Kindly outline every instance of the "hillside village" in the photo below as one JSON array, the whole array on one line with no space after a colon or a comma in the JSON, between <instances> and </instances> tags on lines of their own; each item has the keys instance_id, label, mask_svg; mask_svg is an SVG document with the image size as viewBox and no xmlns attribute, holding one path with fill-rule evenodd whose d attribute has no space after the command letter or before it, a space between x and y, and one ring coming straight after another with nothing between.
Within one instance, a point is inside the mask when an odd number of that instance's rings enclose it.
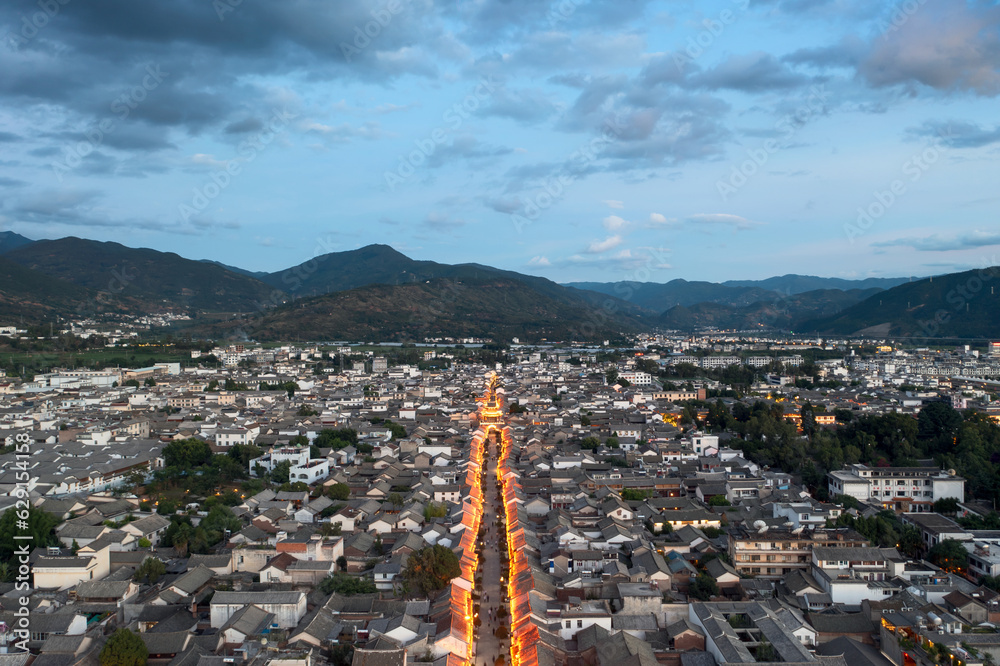
<instances>
[{"instance_id":1,"label":"hillside village","mask_svg":"<svg viewBox=\"0 0 1000 666\"><path fill-rule=\"evenodd\" d=\"M989 498L995 487L970 457L964 468L946 467L927 454L966 425L926 434L928 419L964 413L968 427L997 430L996 357L967 351L900 350L887 346L859 355L847 341L801 344L718 338L647 338L612 360L600 349L523 349L495 366L449 362L429 371L376 356L317 374L318 347L253 348L237 344L212 351L220 367L166 363L134 369L56 370L27 379L0 377L0 514L0 641L10 666L96 664L107 643L125 628L140 637L152 664L198 666L249 663L278 666L511 663L564 666L751 664L757 661L837 665L994 664L1000 655L1000 521ZM496 522L507 534L501 611L486 618L482 573L467 568L468 557L487 548L481 505L496 494L505 512ZM508 436L499 480L484 474L483 376L498 375ZM913 426L893 459L881 440L855 455L845 437L884 417ZM414 563L436 546L455 553L463 571L432 589L415 583ZM752 382L726 381L726 368L751 369ZM500 654L476 650L487 631ZM809 349L825 350L830 359L805 362ZM470 598L475 612L456 610L457 598Z\"/></svg>"}]
</instances>

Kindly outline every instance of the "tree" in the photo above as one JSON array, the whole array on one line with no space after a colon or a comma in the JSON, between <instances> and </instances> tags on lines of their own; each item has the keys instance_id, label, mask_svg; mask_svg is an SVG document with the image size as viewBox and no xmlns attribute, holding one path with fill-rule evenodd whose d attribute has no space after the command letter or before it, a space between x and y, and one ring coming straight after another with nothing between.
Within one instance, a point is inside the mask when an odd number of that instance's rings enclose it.
<instances>
[{"instance_id":1,"label":"tree","mask_svg":"<svg viewBox=\"0 0 1000 666\"><path fill-rule=\"evenodd\" d=\"M275 465L269 476L271 481L274 483L281 484L289 482L291 463L286 460Z\"/></svg>"},{"instance_id":2,"label":"tree","mask_svg":"<svg viewBox=\"0 0 1000 666\"><path fill-rule=\"evenodd\" d=\"M714 495L708 499L708 506L722 507L731 506L731 502L723 495Z\"/></svg>"},{"instance_id":3,"label":"tree","mask_svg":"<svg viewBox=\"0 0 1000 666\"><path fill-rule=\"evenodd\" d=\"M448 507L443 503L439 503L429 502L425 507L423 513L426 521L430 521L435 518L445 518L448 514Z\"/></svg>"},{"instance_id":4,"label":"tree","mask_svg":"<svg viewBox=\"0 0 1000 666\"><path fill-rule=\"evenodd\" d=\"M964 571L968 560L968 552L962 543L953 539L944 539L930 549L928 553L928 560L932 563L951 573L960 573Z\"/></svg>"},{"instance_id":5,"label":"tree","mask_svg":"<svg viewBox=\"0 0 1000 666\"><path fill-rule=\"evenodd\" d=\"M582 450L594 450L600 445L600 441L597 437L593 436L588 436L581 441L580 445Z\"/></svg>"},{"instance_id":6,"label":"tree","mask_svg":"<svg viewBox=\"0 0 1000 666\"><path fill-rule=\"evenodd\" d=\"M402 507L404 503L403 496L397 492L393 492L388 495L387 500L392 505L396 508Z\"/></svg>"},{"instance_id":7,"label":"tree","mask_svg":"<svg viewBox=\"0 0 1000 666\"><path fill-rule=\"evenodd\" d=\"M101 666L145 666L148 659L148 651L144 642L140 636L125 627L118 629L108 640L100 652L99 659Z\"/></svg>"},{"instance_id":8,"label":"tree","mask_svg":"<svg viewBox=\"0 0 1000 666\"><path fill-rule=\"evenodd\" d=\"M33 547L57 546L61 543L54 533L54 528L61 522L58 518L39 508L29 506L26 520L18 515L18 512L24 513L24 509L10 508L0 516L0 561L10 560L17 549L27 542ZM31 540L23 539L15 539L15 535L23 537L29 535Z\"/></svg>"},{"instance_id":9,"label":"tree","mask_svg":"<svg viewBox=\"0 0 1000 666\"><path fill-rule=\"evenodd\" d=\"M899 550L903 553L911 557L917 557L923 546L923 541L921 533L919 529L912 525L904 525L900 531L899 542Z\"/></svg>"},{"instance_id":10,"label":"tree","mask_svg":"<svg viewBox=\"0 0 1000 666\"><path fill-rule=\"evenodd\" d=\"M953 497L947 497L936 500L933 504L934 511L941 514L950 515L956 514L960 508L958 499Z\"/></svg>"},{"instance_id":11,"label":"tree","mask_svg":"<svg viewBox=\"0 0 1000 666\"><path fill-rule=\"evenodd\" d=\"M209 462L213 455L210 447L207 442L194 438L190 438L172 442L162 449L166 467L175 467L188 470L201 466Z\"/></svg>"},{"instance_id":12,"label":"tree","mask_svg":"<svg viewBox=\"0 0 1000 666\"><path fill-rule=\"evenodd\" d=\"M704 572L700 572L690 586L689 591L689 597L703 601L708 601L713 597L718 595L719 591L717 583L711 576Z\"/></svg>"},{"instance_id":13,"label":"tree","mask_svg":"<svg viewBox=\"0 0 1000 666\"><path fill-rule=\"evenodd\" d=\"M921 408L917 421L917 432L920 439L929 442L933 442L939 450L946 450L962 422L961 414L945 402L932 402Z\"/></svg>"},{"instance_id":14,"label":"tree","mask_svg":"<svg viewBox=\"0 0 1000 666\"><path fill-rule=\"evenodd\" d=\"M319 584L319 589L325 594L335 593L344 596L351 596L357 594L373 594L377 591L374 582L369 578L352 576L346 573L338 572L330 575L324 579Z\"/></svg>"},{"instance_id":15,"label":"tree","mask_svg":"<svg viewBox=\"0 0 1000 666\"><path fill-rule=\"evenodd\" d=\"M136 570L132 578L139 583L146 581L151 585L155 584L160 577L166 573L166 568L164 563L158 559L153 557L146 557L141 564Z\"/></svg>"},{"instance_id":16,"label":"tree","mask_svg":"<svg viewBox=\"0 0 1000 666\"><path fill-rule=\"evenodd\" d=\"M347 484L341 483L335 483L327 488L327 494L330 499L341 501L347 501L350 497L350 488Z\"/></svg>"},{"instance_id":17,"label":"tree","mask_svg":"<svg viewBox=\"0 0 1000 666\"><path fill-rule=\"evenodd\" d=\"M453 551L439 544L413 552L409 557L401 575L407 590L425 597L445 588L450 581L461 574L459 560Z\"/></svg>"}]
</instances>

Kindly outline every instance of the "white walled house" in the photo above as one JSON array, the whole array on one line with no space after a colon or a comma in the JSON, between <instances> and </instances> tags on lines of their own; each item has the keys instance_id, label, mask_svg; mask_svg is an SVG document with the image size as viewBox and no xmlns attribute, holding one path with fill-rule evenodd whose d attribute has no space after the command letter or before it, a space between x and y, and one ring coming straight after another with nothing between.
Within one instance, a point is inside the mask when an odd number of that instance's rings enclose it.
<instances>
[{"instance_id":1,"label":"white walled house","mask_svg":"<svg viewBox=\"0 0 1000 666\"><path fill-rule=\"evenodd\" d=\"M214 628L220 628L227 623L232 616L246 606L253 605L275 615L275 624L284 629L291 629L296 627L306 613L306 595L302 592L231 592L217 591L211 600L210 625Z\"/></svg>"}]
</instances>

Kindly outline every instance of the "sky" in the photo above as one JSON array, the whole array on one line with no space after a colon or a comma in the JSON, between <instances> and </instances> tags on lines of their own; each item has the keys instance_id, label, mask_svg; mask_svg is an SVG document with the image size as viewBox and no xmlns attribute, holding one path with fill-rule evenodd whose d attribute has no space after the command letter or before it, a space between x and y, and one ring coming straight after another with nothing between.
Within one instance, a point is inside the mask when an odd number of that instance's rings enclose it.
<instances>
[{"instance_id":1,"label":"sky","mask_svg":"<svg viewBox=\"0 0 1000 666\"><path fill-rule=\"evenodd\" d=\"M277 271L321 254L385 242L411 257L450 263L476 262L565 281L758 279L788 273L841 277L932 275L1000 263L1000 115L1000 5L980 0L675 0L152 0L7 0L0 4L0 227L34 239L76 236L162 250L254 270Z\"/></svg>"}]
</instances>

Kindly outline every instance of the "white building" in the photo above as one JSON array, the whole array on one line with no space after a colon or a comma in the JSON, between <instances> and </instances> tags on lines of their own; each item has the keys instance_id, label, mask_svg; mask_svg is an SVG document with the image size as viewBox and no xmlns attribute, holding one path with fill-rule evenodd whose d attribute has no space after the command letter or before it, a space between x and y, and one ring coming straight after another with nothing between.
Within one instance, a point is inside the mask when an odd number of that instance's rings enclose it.
<instances>
[{"instance_id":1,"label":"white building","mask_svg":"<svg viewBox=\"0 0 1000 666\"><path fill-rule=\"evenodd\" d=\"M221 628L237 612L246 606L253 605L275 615L275 623L282 629L293 629L297 626L307 611L306 596L303 592L235 592L217 591L211 600L210 627Z\"/></svg>"},{"instance_id":2,"label":"white building","mask_svg":"<svg viewBox=\"0 0 1000 666\"><path fill-rule=\"evenodd\" d=\"M868 599L879 601L892 596L902 589L890 581L904 571L905 559L893 548L857 547L817 547L812 550L812 576L836 604L860 605L863 600Z\"/></svg>"},{"instance_id":3,"label":"white building","mask_svg":"<svg viewBox=\"0 0 1000 666\"><path fill-rule=\"evenodd\" d=\"M943 471L935 468L917 467L871 467L861 464L849 464L844 469L828 473L828 489L831 496L844 494L864 502L880 504L885 508L910 512L931 511L934 501L944 498L954 498L964 502L964 478L956 476L953 471Z\"/></svg>"}]
</instances>

